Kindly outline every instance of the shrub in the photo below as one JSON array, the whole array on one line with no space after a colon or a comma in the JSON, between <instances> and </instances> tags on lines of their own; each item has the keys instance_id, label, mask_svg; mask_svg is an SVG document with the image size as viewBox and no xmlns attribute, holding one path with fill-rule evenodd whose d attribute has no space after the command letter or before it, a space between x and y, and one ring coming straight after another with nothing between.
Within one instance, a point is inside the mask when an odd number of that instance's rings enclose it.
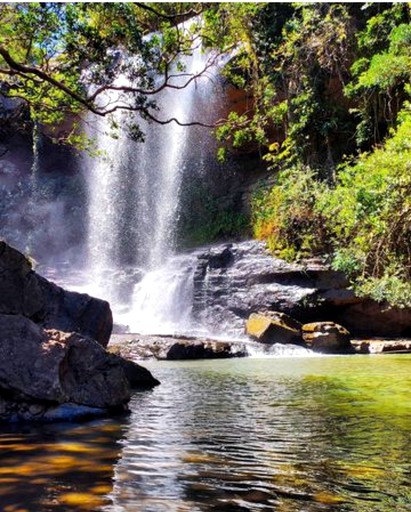
<instances>
[{"instance_id":1,"label":"shrub","mask_svg":"<svg viewBox=\"0 0 411 512\"><path fill-rule=\"evenodd\" d=\"M273 188L269 190L261 188L254 196L252 200L252 222L254 236L259 239L266 240L269 248L273 251L278 251L280 258L293 259L324 251L327 238L324 228L325 224L321 214L316 207L318 197L322 194L325 186L316 179L316 173L307 166L292 168L279 174Z\"/></svg>"}]
</instances>

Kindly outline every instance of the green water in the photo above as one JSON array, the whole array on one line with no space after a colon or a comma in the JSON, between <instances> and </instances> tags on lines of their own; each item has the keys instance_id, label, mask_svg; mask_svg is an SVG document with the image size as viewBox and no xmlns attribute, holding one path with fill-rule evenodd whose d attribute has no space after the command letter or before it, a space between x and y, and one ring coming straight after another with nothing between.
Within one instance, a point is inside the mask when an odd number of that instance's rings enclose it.
<instances>
[{"instance_id":1,"label":"green water","mask_svg":"<svg viewBox=\"0 0 411 512\"><path fill-rule=\"evenodd\" d=\"M132 415L114 420L101 420L82 425L49 425L45 427L8 427L1 430L0 502L5 512L102 510L109 512L258 511L301 512L330 511L374 512L411 511L410 477L411 473L411 355L388 356L319 357L150 363L149 368L163 383L152 391L134 394L131 404Z\"/></svg>"}]
</instances>

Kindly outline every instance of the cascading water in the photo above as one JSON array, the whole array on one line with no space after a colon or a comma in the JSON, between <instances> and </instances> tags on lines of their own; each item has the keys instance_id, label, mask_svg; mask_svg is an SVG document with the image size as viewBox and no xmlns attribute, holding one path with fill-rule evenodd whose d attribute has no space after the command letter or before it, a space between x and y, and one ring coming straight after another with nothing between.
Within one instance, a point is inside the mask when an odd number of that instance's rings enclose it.
<instances>
[{"instance_id":1,"label":"cascading water","mask_svg":"<svg viewBox=\"0 0 411 512\"><path fill-rule=\"evenodd\" d=\"M33 158L31 169L30 182L30 189L29 212L30 215L34 215L37 205L39 201L39 179L40 161L39 157L40 137L38 124L34 122L33 131L33 140L32 144ZM31 253L34 233L33 230L29 232L27 240L27 245L25 249L27 253Z\"/></svg>"},{"instance_id":2,"label":"cascading water","mask_svg":"<svg viewBox=\"0 0 411 512\"><path fill-rule=\"evenodd\" d=\"M140 123L145 136L144 144L133 141L123 132L116 141L109 134L110 129L106 120L91 121L90 135L94 137L102 156L96 159L87 159L87 175L89 194L88 217L88 273L93 284L88 290L98 296L106 298L112 303L117 321L128 326L133 332L170 333L189 329L192 302L193 266L184 256L176 256L176 242L182 182L185 176L202 172L203 158L192 160L192 153L198 150L198 145L206 147L212 136L205 128L180 126L173 122L166 125L144 122ZM168 118L175 118L182 122L206 119L210 100L215 84L209 75L197 79L182 89L164 89L157 100L161 111ZM198 47L186 60L184 77L174 79L173 85L180 86L187 82L187 75L195 75L206 67L207 58ZM121 126L121 113L114 120ZM110 102L119 101L113 97Z\"/></svg>"}]
</instances>

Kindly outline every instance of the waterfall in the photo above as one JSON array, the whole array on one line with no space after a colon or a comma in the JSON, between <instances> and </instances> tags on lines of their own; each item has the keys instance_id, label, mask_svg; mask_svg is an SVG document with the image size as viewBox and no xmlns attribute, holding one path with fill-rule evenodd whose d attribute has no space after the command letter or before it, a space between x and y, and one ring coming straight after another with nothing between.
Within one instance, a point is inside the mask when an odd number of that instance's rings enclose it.
<instances>
[{"instance_id":1,"label":"waterfall","mask_svg":"<svg viewBox=\"0 0 411 512\"><path fill-rule=\"evenodd\" d=\"M88 187L88 200L87 273L92 284L88 289L91 293L109 300L113 307L116 320L129 326L133 331L159 333L188 330L192 303L193 269L185 259L177 256L177 229L181 206L181 188L187 176L203 173L204 157L193 159L193 153L198 156L212 139L212 134L206 128L178 126L175 122L165 125L138 120L146 139L143 143L131 140L124 131L114 140L110 135L109 121L89 118L89 134L95 141L101 156L94 158L86 157L85 164ZM215 95L215 84L208 71L207 77L198 78L182 89L164 89L157 100L160 108L158 118L175 118L182 122L197 120L207 120L210 108L210 98ZM185 77L174 78L173 85L182 86L187 80L187 74L197 74L206 66L207 58L198 47L191 56L185 57ZM122 126L122 114L116 113L115 124Z\"/></svg>"}]
</instances>

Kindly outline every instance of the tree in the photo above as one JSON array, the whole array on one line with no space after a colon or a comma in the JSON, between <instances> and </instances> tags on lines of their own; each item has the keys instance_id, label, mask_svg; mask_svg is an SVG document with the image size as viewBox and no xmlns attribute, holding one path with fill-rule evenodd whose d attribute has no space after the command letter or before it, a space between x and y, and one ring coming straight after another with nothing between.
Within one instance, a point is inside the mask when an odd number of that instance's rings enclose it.
<instances>
[{"instance_id":1,"label":"tree","mask_svg":"<svg viewBox=\"0 0 411 512\"><path fill-rule=\"evenodd\" d=\"M142 117L163 124L173 122L190 125L203 123L196 120L184 123L177 119L164 119L159 116L155 98L165 88L180 89L202 76L213 63L215 55L207 62L204 69L194 75L185 72L181 57L190 53L196 42L200 43L200 20L192 16L199 13L203 6L183 3L150 5L142 3L69 3L65 4L47 3L5 3L0 5L0 65L1 95L13 98L19 98L30 107L31 119L44 125L56 125L69 117L80 120L83 111L90 111L99 116L109 116L119 110L132 113L138 112ZM79 142L78 123L74 123L64 138L66 142ZM132 135L138 138L142 134L135 122L135 117L130 116L129 128ZM178 24L185 20L184 29Z\"/></svg>"},{"instance_id":2,"label":"tree","mask_svg":"<svg viewBox=\"0 0 411 512\"><path fill-rule=\"evenodd\" d=\"M335 96L343 96L343 88L347 82L354 39L355 19L355 8L344 4L315 3L303 4L261 3L249 7L245 4L240 8L221 3L218 13L221 18L228 17L232 22L225 27L221 22L216 24L225 34L221 41L227 41L229 33L233 39L238 32L234 19L238 24L243 17L242 43L239 50L227 67L226 74L234 85L246 88L252 98L249 111L242 114L231 114L227 124L219 129L221 140L228 140L235 148L252 141L259 144L261 152L272 164L281 161L290 164L302 159L307 163L317 165L322 161L333 164L333 137L346 129L348 109L336 104Z\"/></svg>"}]
</instances>

